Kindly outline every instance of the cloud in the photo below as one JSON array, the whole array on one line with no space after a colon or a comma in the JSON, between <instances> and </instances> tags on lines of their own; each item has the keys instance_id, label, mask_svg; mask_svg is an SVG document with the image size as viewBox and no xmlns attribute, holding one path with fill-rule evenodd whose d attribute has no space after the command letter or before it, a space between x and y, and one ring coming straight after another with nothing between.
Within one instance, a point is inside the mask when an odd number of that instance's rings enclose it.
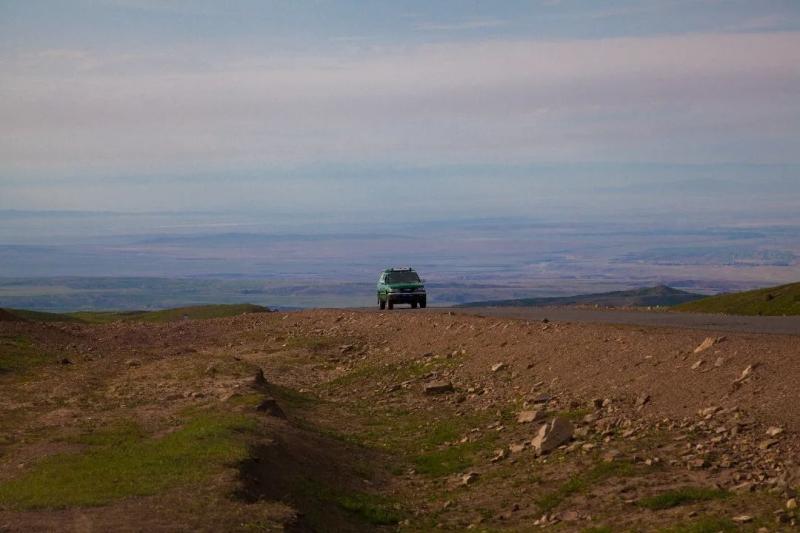
<instances>
[{"instance_id":1,"label":"cloud","mask_svg":"<svg viewBox=\"0 0 800 533\"><path fill-rule=\"evenodd\" d=\"M228 54L207 49L144 51L120 54L74 50L54 50L0 58L0 174L65 176L88 173L227 171L355 162L405 164L447 164L608 161L797 163L800 150L800 74L796 59L800 34L789 32L762 34L743 33L567 41L502 40L437 44L315 56Z\"/></svg>"},{"instance_id":2,"label":"cloud","mask_svg":"<svg viewBox=\"0 0 800 533\"><path fill-rule=\"evenodd\" d=\"M484 19L471 19L458 22L446 23L437 23L429 22L417 24L416 28L420 30L429 31L458 31L495 28L507 25L507 21L499 19L486 18Z\"/></svg>"}]
</instances>

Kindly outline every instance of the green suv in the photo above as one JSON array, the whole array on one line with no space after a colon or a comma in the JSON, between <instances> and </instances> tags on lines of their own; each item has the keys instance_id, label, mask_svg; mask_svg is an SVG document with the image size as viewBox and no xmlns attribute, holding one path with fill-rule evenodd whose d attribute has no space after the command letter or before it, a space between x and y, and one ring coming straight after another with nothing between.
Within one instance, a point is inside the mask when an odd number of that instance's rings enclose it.
<instances>
[{"instance_id":1,"label":"green suv","mask_svg":"<svg viewBox=\"0 0 800 533\"><path fill-rule=\"evenodd\" d=\"M380 276L377 285L377 296L380 309L393 309L394 304L401 303L408 303L413 308L426 308L426 293L423 282L415 271L411 267L405 268L390 268L383 271Z\"/></svg>"}]
</instances>

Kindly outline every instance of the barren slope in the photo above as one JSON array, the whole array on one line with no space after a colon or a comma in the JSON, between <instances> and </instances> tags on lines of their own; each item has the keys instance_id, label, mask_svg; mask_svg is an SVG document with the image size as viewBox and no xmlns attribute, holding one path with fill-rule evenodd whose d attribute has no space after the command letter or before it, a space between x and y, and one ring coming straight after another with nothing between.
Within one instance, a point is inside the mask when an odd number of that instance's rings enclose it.
<instances>
[{"instance_id":1,"label":"barren slope","mask_svg":"<svg viewBox=\"0 0 800 533\"><path fill-rule=\"evenodd\" d=\"M800 341L795 337L731 333L726 339L696 330L531 322L445 313L306 311L160 324L122 322L98 325L0 322L0 530L287 530L306 531L399 529L413 531L434 529L525 530L540 526L567 531L669 530L704 531L792 528L794 512L784 507L800 484L800 409ZM545 422L561 417L574 425L573 437L548 454L537 454L530 443L542 422L517 422L520 412L536 410ZM693 353L709 334L716 342L701 353ZM443 392L428 395L425 386L441 384Z\"/></svg>"}]
</instances>

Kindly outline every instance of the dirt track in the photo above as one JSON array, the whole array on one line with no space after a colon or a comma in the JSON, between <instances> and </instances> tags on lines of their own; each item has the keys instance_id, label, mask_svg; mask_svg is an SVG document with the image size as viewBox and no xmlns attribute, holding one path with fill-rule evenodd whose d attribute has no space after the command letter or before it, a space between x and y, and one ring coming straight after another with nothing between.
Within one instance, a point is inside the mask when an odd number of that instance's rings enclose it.
<instances>
[{"instance_id":1,"label":"dirt track","mask_svg":"<svg viewBox=\"0 0 800 533\"><path fill-rule=\"evenodd\" d=\"M0 372L0 531L62 530L193 531L329 531L529 530L544 526L559 531L663 531L790 529L796 514L784 507L800 487L800 346L794 336L745 333L718 334L684 328L559 322L551 312L550 322L477 316L430 308L427 312L319 310L166 323L117 323L104 325L0 323L0 350L22 350L39 361L25 370ZM75 455L83 457L70 476L99 457L116 458L106 441L109 428L139 427L138 432L111 435L135 449L154 453L162 439L181 434L199 413L236 414L252 422L232 434L233 443L249 439L237 462L221 463L200 483L175 479L158 492L145 492L92 505L41 503L39 491L22 500L4 488L11 482L29 490L42 458L57 456L53 469ZM539 410L546 421L563 417L574 425L573 437L548 454L537 454L531 443L542 422L519 422L519 413ZM426 394L426 386L447 383L441 394ZM694 351L710 334L716 342L700 353ZM225 437L224 426L209 433ZM748 516L745 526L732 520ZM52 478L55 487L68 478Z\"/></svg>"},{"instance_id":2,"label":"dirt track","mask_svg":"<svg viewBox=\"0 0 800 533\"><path fill-rule=\"evenodd\" d=\"M454 308L445 310L461 313L495 317L505 317L532 320L541 320L545 318L556 321L569 322L617 324L626 324L646 326L662 326L678 328L688 328L715 331L800 335L800 316L781 317L765 316L740 316L709 314L648 311L634 311L578 308L572 307L485 307L481 308Z\"/></svg>"}]
</instances>

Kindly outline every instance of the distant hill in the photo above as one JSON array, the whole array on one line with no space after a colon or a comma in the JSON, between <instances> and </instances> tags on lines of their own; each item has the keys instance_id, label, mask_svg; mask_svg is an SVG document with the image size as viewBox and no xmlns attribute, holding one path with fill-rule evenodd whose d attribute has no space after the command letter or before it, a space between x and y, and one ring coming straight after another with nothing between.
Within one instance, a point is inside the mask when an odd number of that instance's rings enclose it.
<instances>
[{"instance_id":1,"label":"distant hill","mask_svg":"<svg viewBox=\"0 0 800 533\"><path fill-rule=\"evenodd\" d=\"M763 315L770 316L793 315L800 315L800 283L794 283L785 285L737 293L723 294L705 298L677 306L674 310L691 312L716 313L743 315Z\"/></svg>"},{"instance_id":2,"label":"distant hill","mask_svg":"<svg viewBox=\"0 0 800 533\"><path fill-rule=\"evenodd\" d=\"M472 302L463 304L458 307L529 307L575 305L596 305L610 307L636 307L659 306L673 306L705 298L705 296L676 289L663 285L653 287L593 294L587 294L565 297L545 297Z\"/></svg>"},{"instance_id":3,"label":"distant hill","mask_svg":"<svg viewBox=\"0 0 800 533\"><path fill-rule=\"evenodd\" d=\"M166 322L184 319L202 319L226 317L250 313L270 312L269 308L252 304L232 304L230 305L205 305L184 307L153 311L107 311L93 312L85 311L69 313L53 313L15 309L6 309L0 308L0 321L72 322L97 323L104 323L118 321Z\"/></svg>"}]
</instances>

